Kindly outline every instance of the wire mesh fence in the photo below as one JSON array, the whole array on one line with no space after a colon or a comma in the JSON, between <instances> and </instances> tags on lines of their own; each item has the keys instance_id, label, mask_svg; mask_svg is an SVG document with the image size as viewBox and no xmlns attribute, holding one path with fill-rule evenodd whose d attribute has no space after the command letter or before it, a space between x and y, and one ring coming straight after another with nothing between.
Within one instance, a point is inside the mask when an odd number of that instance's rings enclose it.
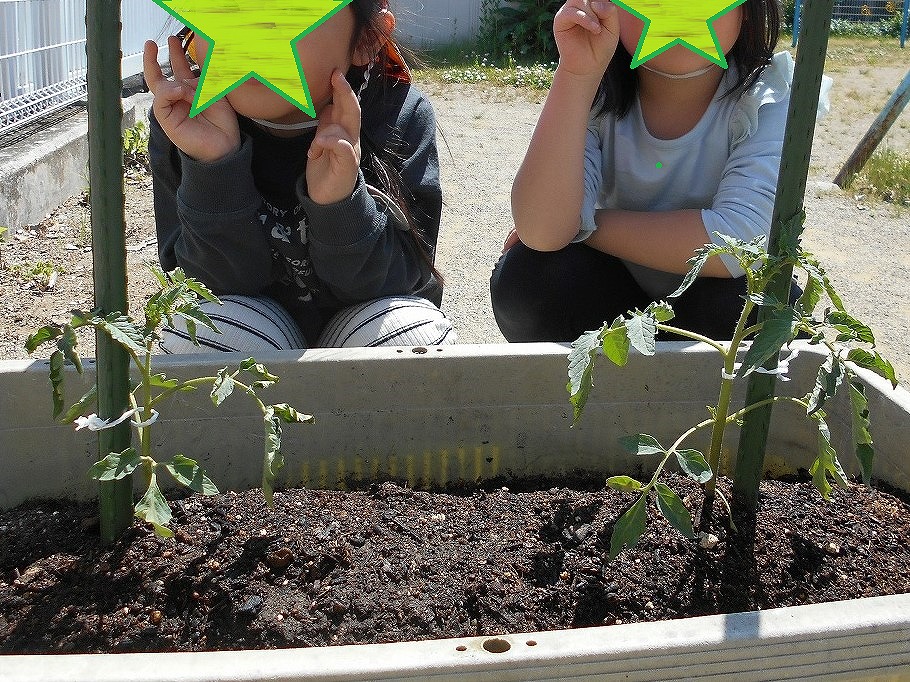
<instances>
[{"instance_id":1,"label":"wire mesh fence","mask_svg":"<svg viewBox=\"0 0 910 682\"><path fill-rule=\"evenodd\" d=\"M859 37L899 38L901 48L905 47L910 13L910 0L835 0L832 16L831 34ZM794 47L797 42L802 10L802 0L785 0L784 13L788 29L792 30Z\"/></svg>"},{"instance_id":2,"label":"wire mesh fence","mask_svg":"<svg viewBox=\"0 0 910 682\"><path fill-rule=\"evenodd\" d=\"M86 53L85 0L0 0L0 135L72 103L84 100L86 96ZM141 55L144 39L161 33L169 19L168 15L154 3L147 0L122 0L122 22L123 78L142 72Z\"/></svg>"}]
</instances>

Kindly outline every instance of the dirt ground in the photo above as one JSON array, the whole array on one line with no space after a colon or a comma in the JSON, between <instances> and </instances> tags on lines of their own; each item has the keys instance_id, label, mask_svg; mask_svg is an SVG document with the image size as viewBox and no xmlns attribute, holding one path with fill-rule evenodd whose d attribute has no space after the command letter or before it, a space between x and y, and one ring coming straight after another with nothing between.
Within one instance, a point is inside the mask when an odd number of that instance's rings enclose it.
<instances>
[{"instance_id":1,"label":"dirt ground","mask_svg":"<svg viewBox=\"0 0 910 682\"><path fill-rule=\"evenodd\" d=\"M910 210L835 188L830 182L906 72L906 54L894 45L834 40L830 48L827 72L834 78L831 113L818 125L810 170L810 188L806 196L807 222L804 243L828 270L848 309L875 329L882 353L892 360L904 384L910 377L910 251ZM546 94L478 85L451 85L431 81L422 85L436 107L440 130L439 143L445 203L437 263L447 280L443 307L454 322L462 342L476 344L504 342L491 313L488 279L510 225L509 195L512 179L526 148ZM87 207L75 197L33 229L20 231L0 247L0 358L27 358L23 343L29 332L49 320L61 321L72 307L91 307L91 259ZM127 237L131 301L138 302L148 293L152 280L142 264L156 256L149 180L141 178L127 183ZM910 150L910 112L903 112L883 144L902 151ZM82 354L93 355L93 340L83 338ZM38 274L30 274L36 264L47 264Z\"/></svg>"}]
</instances>

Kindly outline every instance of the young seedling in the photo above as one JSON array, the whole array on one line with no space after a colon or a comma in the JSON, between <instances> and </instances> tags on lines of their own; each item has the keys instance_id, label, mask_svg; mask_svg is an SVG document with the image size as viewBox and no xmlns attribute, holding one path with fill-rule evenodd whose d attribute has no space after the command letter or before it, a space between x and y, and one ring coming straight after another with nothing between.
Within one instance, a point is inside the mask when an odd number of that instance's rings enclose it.
<instances>
[{"instance_id":1,"label":"young seedling","mask_svg":"<svg viewBox=\"0 0 910 682\"><path fill-rule=\"evenodd\" d=\"M152 267L161 288L150 297L144 308L144 323L117 312L104 316L97 312L72 311L69 323L42 327L28 338L26 346L30 354L47 342L57 345L50 358L50 380L52 388L54 417L65 423L75 423L77 429L102 430L128 419L138 432L138 446L109 454L91 467L89 474L97 481L117 480L132 475L138 468L144 476L145 492L134 508L136 516L152 524L157 534L166 538L173 535L167 527L172 513L158 485L158 474L166 472L179 484L203 495L217 495L218 489L198 462L178 453L167 461L157 461L152 450L152 426L157 419L160 405L173 395L211 385L211 400L217 407L237 389L249 395L263 415L265 435L262 487L267 503L272 505L274 478L284 464L280 449L282 423L311 423L314 419L286 404L267 405L259 398L258 391L274 385L279 379L253 358L245 359L232 371L226 366L215 375L186 380L168 377L153 370L153 354L163 322L173 327L175 318L182 318L193 343L198 344L196 338L197 324L219 332L201 308L202 301L221 303L203 284L186 276L180 268L168 273ZM77 341L75 330L82 327L91 327L106 334L126 350L139 376L129 392L131 408L112 423L93 415L81 416L95 404L97 389L93 387L64 413L64 365L68 360L81 375L84 369L76 351Z\"/></svg>"},{"instance_id":2,"label":"young seedling","mask_svg":"<svg viewBox=\"0 0 910 682\"><path fill-rule=\"evenodd\" d=\"M815 423L818 431L818 456L810 469L815 487L828 500L833 483L846 487L847 479L831 442L824 406L842 384L849 386L855 450L864 482L869 484L874 454L865 391L853 368L858 366L876 371L897 386L894 367L875 350L875 338L869 327L848 313L820 263L800 248L797 237L804 215L783 232L780 256L768 255L762 238L748 243L720 235L721 245L710 244L697 251L682 285L668 297L677 298L693 283L708 259L723 254L734 256L746 273L747 297L731 341L718 341L667 324L675 316L669 302L656 302L622 316L598 330L585 333L574 342L569 357L567 388L573 408L573 425L580 420L593 385L593 367L600 352L618 366L625 366L631 347L645 355L654 355L657 332L666 332L705 343L717 351L723 364L717 405L708 408L709 418L692 426L667 447L647 433L619 439L623 447L639 457L661 457L651 479L645 483L628 476L614 476L606 482L610 488L639 494L636 502L617 521L611 538L610 559L615 558L625 546L634 547L644 532L648 516L646 506L651 491L655 491L657 510L686 538L695 538L692 516L678 494L658 479L669 461L675 460L684 474L705 486L706 514L716 493L725 506L732 525L732 512L728 501L715 487L725 429L730 424L739 424L746 413L770 403L786 403L799 406ZM819 368L814 388L802 396L778 396L733 411L731 404L734 380L760 370L799 334L827 349L827 359ZM787 265L803 270L807 278L804 292L794 303L778 301L762 293L773 275ZM709 454L681 447L697 430L712 428ZM749 322L756 306L768 306L773 312L762 324ZM826 295L830 305L817 315L822 297ZM776 373L786 373L786 360L781 362ZM745 350L741 363L736 362L740 350Z\"/></svg>"},{"instance_id":3,"label":"young seedling","mask_svg":"<svg viewBox=\"0 0 910 682\"><path fill-rule=\"evenodd\" d=\"M150 173L148 155L149 133L148 126L140 119L131 127L123 130L123 165L126 176L131 177Z\"/></svg>"}]
</instances>

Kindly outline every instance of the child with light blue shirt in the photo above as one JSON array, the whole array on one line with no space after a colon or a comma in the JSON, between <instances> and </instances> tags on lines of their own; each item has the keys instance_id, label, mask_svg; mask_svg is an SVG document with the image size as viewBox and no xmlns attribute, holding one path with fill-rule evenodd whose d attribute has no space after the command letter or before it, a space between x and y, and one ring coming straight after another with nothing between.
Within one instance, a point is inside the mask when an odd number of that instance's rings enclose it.
<instances>
[{"instance_id":1,"label":"child with light blue shirt","mask_svg":"<svg viewBox=\"0 0 910 682\"><path fill-rule=\"evenodd\" d=\"M554 31L561 56L551 89L511 193L514 227L491 279L492 302L499 327L509 341L569 341L628 310L668 296L679 285L695 250L723 234L746 240L769 234L793 71L793 60L787 52L772 55L778 38L779 10L775 0L747 0L712 23L730 68L726 70L679 44L630 70L631 59L644 27L642 20L604 1L568 0L554 18ZM723 257L710 260L698 281L674 302L675 325L718 339L730 338L742 307L746 279L735 260Z\"/></svg>"}]
</instances>

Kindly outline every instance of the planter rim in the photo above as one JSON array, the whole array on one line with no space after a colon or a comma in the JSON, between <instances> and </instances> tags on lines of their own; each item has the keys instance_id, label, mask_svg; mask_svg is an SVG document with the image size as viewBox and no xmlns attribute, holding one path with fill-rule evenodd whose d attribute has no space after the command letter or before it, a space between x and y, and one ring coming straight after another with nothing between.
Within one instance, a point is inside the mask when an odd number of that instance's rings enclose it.
<instances>
[{"instance_id":1,"label":"planter rim","mask_svg":"<svg viewBox=\"0 0 910 682\"><path fill-rule=\"evenodd\" d=\"M79 682L90 679L94 682L152 682L165 676L171 682L235 682L319 680L548 680L615 675L644 682L672 679L703 680L713 679L776 680L906 679L910 672L910 594L732 614L582 629L398 643L257 651L72 655L13 655L2 658L6 682Z\"/></svg>"}]
</instances>

